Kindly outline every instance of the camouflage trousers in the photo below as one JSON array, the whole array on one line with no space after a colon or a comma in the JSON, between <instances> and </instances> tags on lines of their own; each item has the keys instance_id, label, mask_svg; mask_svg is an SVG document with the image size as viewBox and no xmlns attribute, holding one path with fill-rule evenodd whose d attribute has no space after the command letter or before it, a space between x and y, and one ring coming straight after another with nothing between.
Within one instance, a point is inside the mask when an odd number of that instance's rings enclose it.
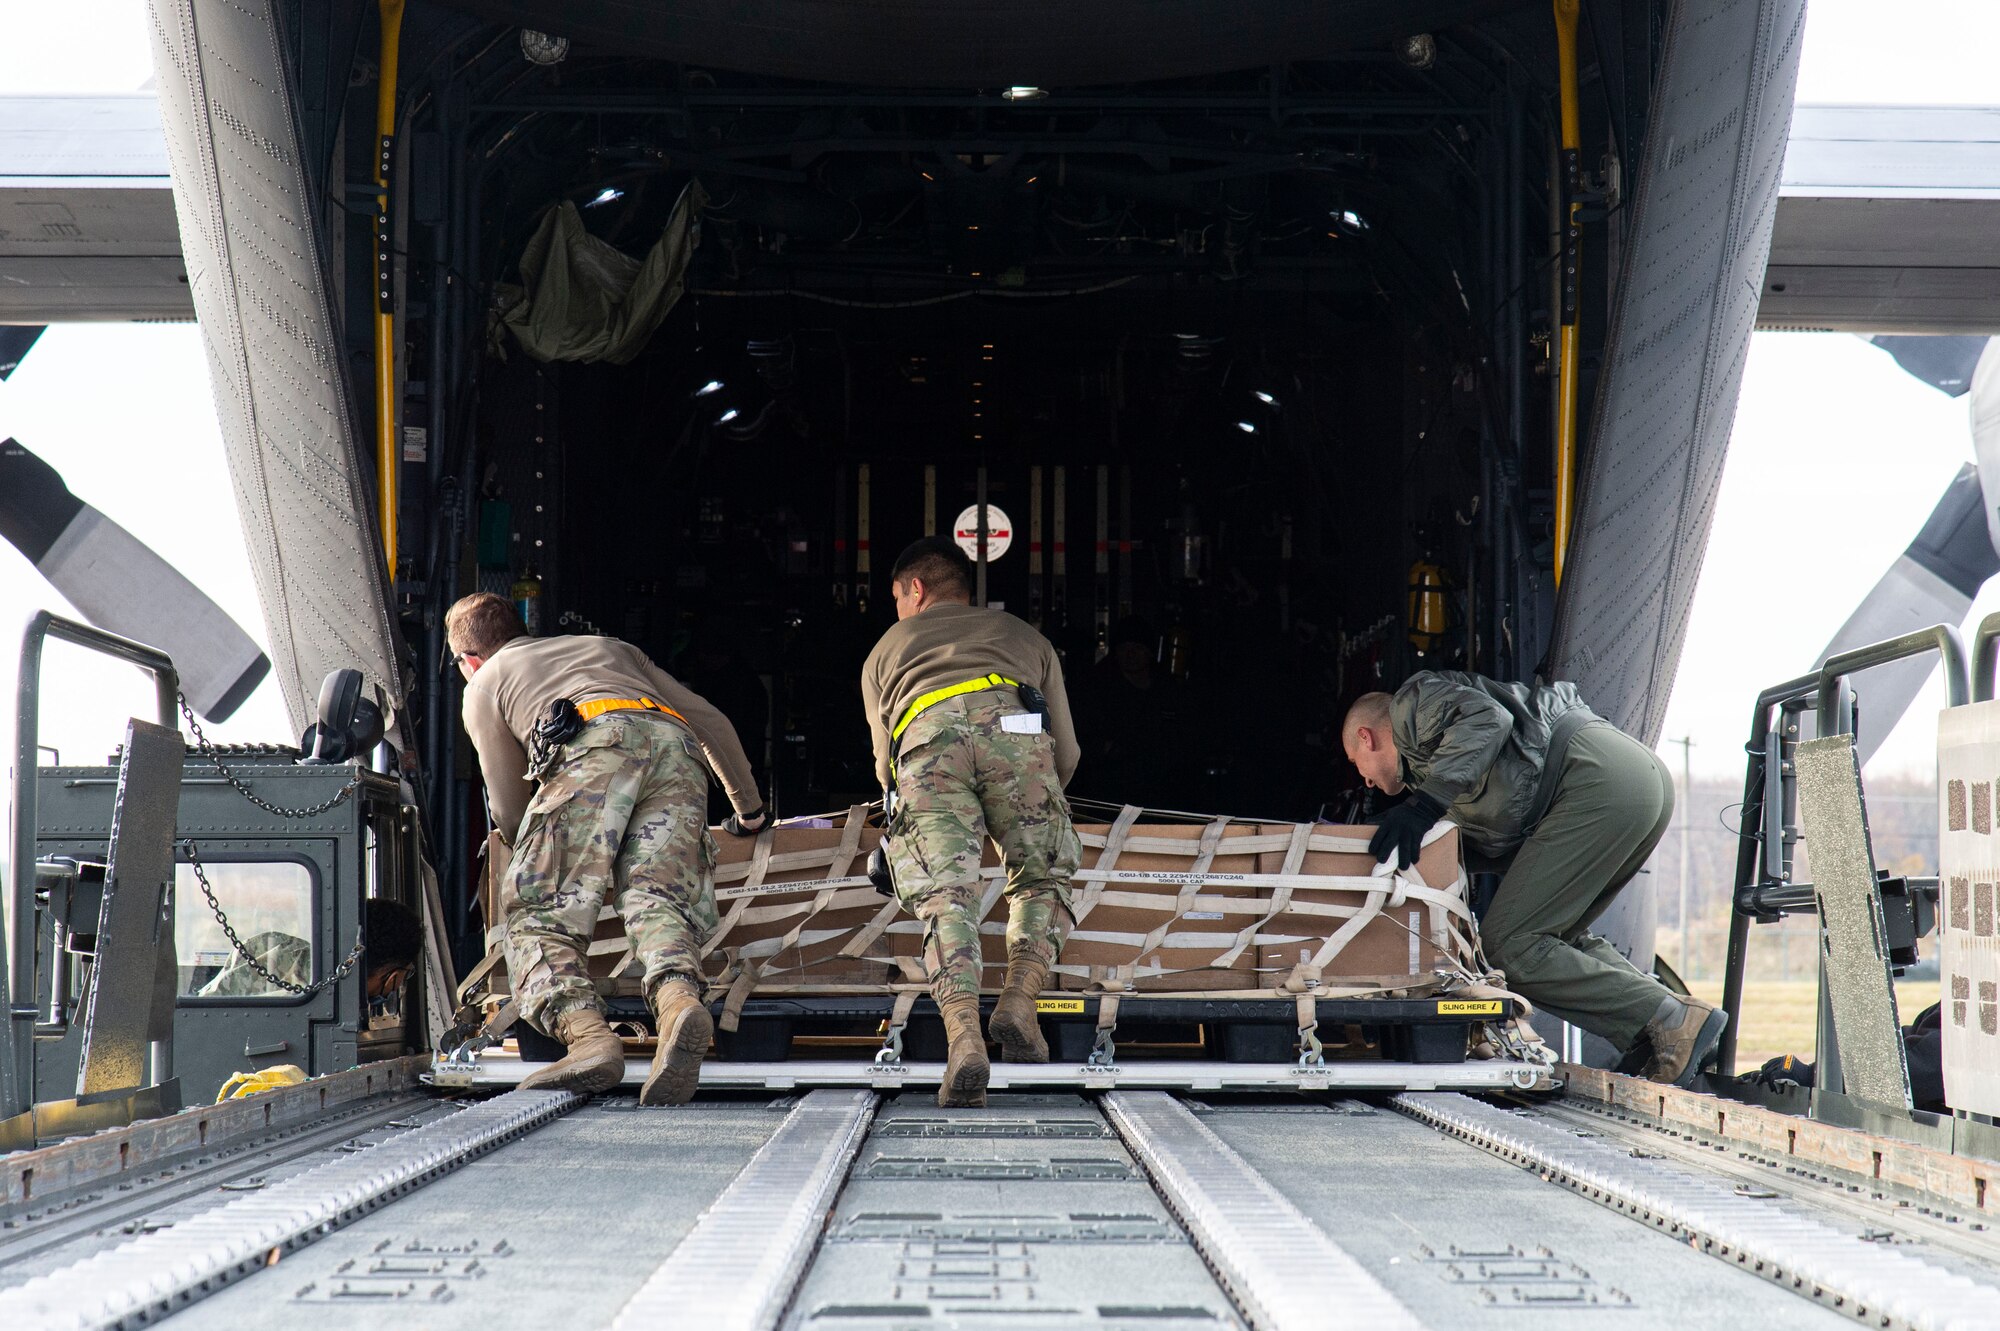
<instances>
[{"instance_id":1,"label":"camouflage trousers","mask_svg":"<svg viewBox=\"0 0 2000 1331\"><path fill-rule=\"evenodd\" d=\"M591 722L566 746L527 807L502 889L508 967L521 1012L534 1026L551 1032L562 1013L578 1007L604 1007L585 965L589 945L606 898L613 900L644 973L645 994L673 975L699 981L699 946L719 926L712 885L715 851L706 826L707 771L683 728L667 719L615 711Z\"/></svg>"},{"instance_id":2,"label":"camouflage trousers","mask_svg":"<svg viewBox=\"0 0 2000 1331\"><path fill-rule=\"evenodd\" d=\"M1081 849L1055 767L1051 737L1003 730L1002 716L1024 714L1011 689L949 698L921 712L901 737L896 777L898 805L885 846L900 903L925 923L925 959L932 984L974 993L980 986L981 855L988 837L998 846L1006 869L1007 945L1033 940L1057 955L1071 927L1070 881L1081 860Z\"/></svg>"}]
</instances>

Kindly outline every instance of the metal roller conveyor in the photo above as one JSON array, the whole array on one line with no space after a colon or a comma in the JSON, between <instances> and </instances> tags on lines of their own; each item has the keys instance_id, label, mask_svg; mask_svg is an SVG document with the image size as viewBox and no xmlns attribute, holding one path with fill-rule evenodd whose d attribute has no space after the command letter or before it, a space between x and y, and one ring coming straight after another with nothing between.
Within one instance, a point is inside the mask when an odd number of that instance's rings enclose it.
<instances>
[{"instance_id":1,"label":"metal roller conveyor","mask_svg":"<svg viewBox=\"0 0 2000 1331\"><path fill-rule=\"evenodd\" d=\"M0 1292L0 1325L25 1328L122 1328L143 1325L180 1310L381 1206L454 1170L479 1155L547 1123L584 1101L583 1097L564 1091L513 1091L356 1154L293 1177L202 1214Z\"/></svg>"},{"instance_id":2,"label":"metal roller conveyor","mask_svg":"<svg viewBox=\"0 0 2000 1331\"><path fill-rule=\"evenodd\" d=\"M2000 1327L2000 1285L1981 1283L1902 1251L1784 1208L1771 1194L1751 1195L1739 1187L1636 1155L1631 1151L1456 1094L1403 1094L1392 1101L1404 1113L1672 1235L1702 1251L1874 1325L1929 1331L1968 1331Z\"/></svg>"},{"instance_id":3,"label":"metal roller conveyor","mask_svg":"<svg viewBox=\"0 0 2000 1331\"><path fill-rule=\"evenodd\" d=\"M1221 1285L1258 1331L1323 1327L1329 1310L1336 1307L1355 1324L1386 1331L1420 1331L1424 1324L1396 1297L1178 1101L1162 1092L1118 1092L1104 1098L1109 1120L1192 1237Z\"/></svg>"},{"instance_id":4,"label":"metal roller conveyor","mask_svg":"<svg viewBox=\"0 0 2000 1331\"><path fill-rule=\"evenodd\" d=\"M775 1326L818 1243L832 1201L876 1112L876 1097L870 1093L823 1090L809 1093L623 1309L612 1325L619 1331L680 1323L723 1331L750 1331Z\"/></svg>"}]
</instances>

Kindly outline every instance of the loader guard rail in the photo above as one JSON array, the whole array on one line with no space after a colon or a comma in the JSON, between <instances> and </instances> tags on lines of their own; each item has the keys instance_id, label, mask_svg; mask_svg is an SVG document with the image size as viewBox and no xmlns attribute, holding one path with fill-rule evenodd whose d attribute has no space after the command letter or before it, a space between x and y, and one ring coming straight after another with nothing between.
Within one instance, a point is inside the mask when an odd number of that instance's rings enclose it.
<instances>
[{"instance_id":1,"label":"loader guard rail","mask_svg":"<svg viewBox=\"0 0 2000 1331\"><path fill-rule=\"evenodd\" d=\"M1971 701L1976 702L1992 701L1995 697L1996 667L2000 665L2000 611L1985 617L1975 629L1970 668Z\"/></svg>"},{"instance_id":2,"label":"loader guard rail","mask_svg":"<svg viewBox=\"0 0 2000 1331\"><path fill-rule=\"evenodd\" d=\"M1966 650L1957 628L1942 624L1830 656L1817 672L1767 688L1757 698L1746 748L1747 762L1722 1001L1730 1016L1718 1051L1717 1076L1734 1077L1750 924L1760 918L1769 919L1774 887L1791 887L1793 851L1798 839L1796 774L1791 757L1799 741L1799 714L1814 710L1820 735L1854 734L1857 708L1847 677L1862 670L1936 651L1943 666L1949 707L1964 706L1976 685L1986 697L1992 693L1996 653L2000 655L2000 613L1984 619L1975 636L1974 667L1968 672ZM1791 906L1800 894L1783 893L1788 909L1813 910L1810 892L1802 889L1804 904Z\"/></svg>"},{"instance_id":3,"label":"loader guard rail","mask_svg":"<svg viewBox=\"0 0 2000 1331\"><path fill-rule=\"evenodd\" d=\"M44 644L52 637L136 666L153 676L160 725L178 731L179 674L167 654L158 649L43 610L32 616L24 632L17 681L16 750L13 775L11 845L12 880L7 886L8 952L4 986L8 997L8 1018L0 1032L0 1121L30 1110L34 1099L34 1038L40 1003L36 992L35 865L37 856L36 777L38 762L40 675Z\"/></svg>"}]
</instances>

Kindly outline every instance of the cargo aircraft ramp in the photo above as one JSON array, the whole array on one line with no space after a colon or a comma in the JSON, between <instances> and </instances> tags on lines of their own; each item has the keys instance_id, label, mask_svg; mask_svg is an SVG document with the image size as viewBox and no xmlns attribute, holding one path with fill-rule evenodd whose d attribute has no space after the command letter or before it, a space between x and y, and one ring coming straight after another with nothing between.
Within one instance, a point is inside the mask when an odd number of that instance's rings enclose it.
<instances>
[{"instance_id":1,"label":"cargo aircraft ramp","mask_svg":"<svg viewBox=\"0 0 2000 1331\"><path fill-rule=\"evenodd\" d=\"M375 1072L372 1095L350 1074L196 1112L210 1127L173 1136L158 1122L9 1159L0 1258L0 1318L19 1327L182 1326L523 1325L841 1328L968 1327L1513 1327L1530 1315L1541 1325L1839 1327L1981 1327L2000 1319L2000 1255L1988 1200L1952 1193L1942 1170L1928 1187L1767 1156L1699 1129L1593 1099L1618 1081L1634 1100L1647 1084L1591 1073L1590 1095L1498 1102L1445 1091L1372 1096L1040 1090L996 1092L987 1111L938 1110L927 1093L843 1089L702 1099L685 1108L641 1109L631 1096L512 1090L484 1099L442 1100L412 1091L413 1060ZM1754 1118L1765 1111L1680 1092L1676 1099Z\"/></svg>"}]
</instances>

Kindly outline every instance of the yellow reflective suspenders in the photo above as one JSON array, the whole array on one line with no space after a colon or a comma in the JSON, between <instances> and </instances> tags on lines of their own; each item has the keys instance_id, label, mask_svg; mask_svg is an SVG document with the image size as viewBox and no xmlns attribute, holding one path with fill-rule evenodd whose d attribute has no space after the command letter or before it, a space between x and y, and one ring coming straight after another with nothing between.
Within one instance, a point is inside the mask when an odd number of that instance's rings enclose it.
<instances>
[{"instance_id":1,"label":"yellow reflective suspenders","mask_svg":"<svg viewBox=\"0 0 2000 1331\"><path fill-rule=\"evenodd\" d=\"M890 766L892 778L896 768L896 747L904 731L923 711L936 704L954 697L998 687L1020 687L1019 681L994 673L934 690L921 695L910 703L892 730Z\"/></svg>"},{"instance_id":2,"label":"yellow reflective suspenders","mask_svg":"<svg viewBox=\"0 0 2000 1331\"><path fill-rule=\"evenodd\" d=\"M657 711L671 716L685 725L687 720L674 709L644 697L636 699L603 699L577 704L576 711L585 722L614 710L640 710Z\"/></svg>"},{"instance_id":3,"label":"yellow reflective suspenders","mask_svg":"<svg viewBox=\"0 0 2000 1331\"><path fill-rule=\"evenodd\" d=\"M1002 686L1020 687L1018 681L996 674L990 674L938 689L920 695L908 706L892 731L892 741L897 740L916 717L931 706L954 697Z\"/></svg>"}]
</instances>

